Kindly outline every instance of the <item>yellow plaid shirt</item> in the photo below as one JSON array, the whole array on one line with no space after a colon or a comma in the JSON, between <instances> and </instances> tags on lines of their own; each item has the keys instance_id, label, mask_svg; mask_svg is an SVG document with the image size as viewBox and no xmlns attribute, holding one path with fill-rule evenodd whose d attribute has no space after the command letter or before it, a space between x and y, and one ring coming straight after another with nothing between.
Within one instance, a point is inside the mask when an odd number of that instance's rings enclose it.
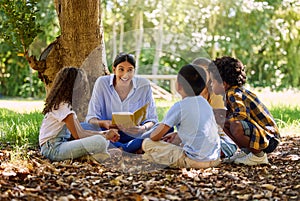
<instances>
[{"instance_id":1,"label":"yellow plaid shirt","mask_svg":"<svg viewBox=\"0 0 300 201\"><path fill-rule=\"evenodd\" d=\"M240 120L247 121L254 125L253 133L250 137L250 147L255 149L262 150L268 146L270 137L275 137L278 141L280 137L279 130L272 116L268 110L255 94L244 88L245 87L232 86L226 93L227 113L227 117L229 121L233 121Z\"/></svg>"}]
</instances>

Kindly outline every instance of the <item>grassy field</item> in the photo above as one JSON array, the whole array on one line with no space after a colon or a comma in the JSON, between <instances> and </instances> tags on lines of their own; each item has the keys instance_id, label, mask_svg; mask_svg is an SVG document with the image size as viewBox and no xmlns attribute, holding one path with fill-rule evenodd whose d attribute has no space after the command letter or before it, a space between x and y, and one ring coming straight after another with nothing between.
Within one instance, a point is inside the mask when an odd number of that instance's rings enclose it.
<instances>
[{"instance_id":1,"label":"grassy field","mask_svg":"<svg viewBox=\"0 0 300 201\"><path fill-rule=\"evenodd\" d=\"M44 100L16 99L0 99L0 131L1 141L9 141L19 145L27 144L30 146L35 146L38 142L38 135L39 129L43 116L41 113L44 105ZM281 136L300 136L300 107L297 100L300 100L300 92L286 91L288 92L277 92L277 93L266 91L255 91L269 109L278 124L280 130ZM160 120L161 120L170 107L176 100L172 101L156 100L157 108L157 112Z\"/></svg>"},{"instance_id":2,"label":"grassy field","mask_svg":"<svg viewBox=\"0 0 300 201\"><path fill-rule=\"evenodd\" d=\"M282 106L285 107L300 107L300 104L298 100L300 100L300 91L293 91L291 90L283 92L272 92L266 89L262 89L260 90L256 89L252 91L254 91L265 105L269 108ZM5 108L21 113L26 113L36 111L40 111L42 110L44 105L44 101L42 100L20 99L0 99L0 108ZM160 108L160 107L164 108L169 107L172 105L175 100L173 102L161 100L156 100L157 107ZM300 114L299 117L300 119Z\"/></svg>"},{"instance_id":3,"label":"grassy field","mask_svg":"<svg viewBox=\"0 0 300 201\"><path fill-rule=\"evenodd\" d=\"M24 114L25 113L35 112L36 111L41 112L44 106L44 101L42 100L21 99L0 99L0 108L5 108L13 111L16 112Z\"/></svg>"}]
</instances>

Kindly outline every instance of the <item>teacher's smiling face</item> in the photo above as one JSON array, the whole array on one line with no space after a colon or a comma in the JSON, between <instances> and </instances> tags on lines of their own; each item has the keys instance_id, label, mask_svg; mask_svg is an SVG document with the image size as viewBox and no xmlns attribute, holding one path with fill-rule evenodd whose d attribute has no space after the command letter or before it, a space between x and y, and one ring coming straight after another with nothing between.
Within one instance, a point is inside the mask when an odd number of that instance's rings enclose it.
<instances>
[{"instance_id":1,"label":"teacher's smiling face","mask_svg":"<svg viewBox=\"0 0 300 201\"><path fill-rule=\"evenodd\" d=\"M131 83L131 81L134 75L134 71L135 69L133 65L127 61L125 61L120 63L115 67L113 67L113 71L115 75L116 83L117 84L126 85L130 85Z\"/></svg>"}]
</instances>

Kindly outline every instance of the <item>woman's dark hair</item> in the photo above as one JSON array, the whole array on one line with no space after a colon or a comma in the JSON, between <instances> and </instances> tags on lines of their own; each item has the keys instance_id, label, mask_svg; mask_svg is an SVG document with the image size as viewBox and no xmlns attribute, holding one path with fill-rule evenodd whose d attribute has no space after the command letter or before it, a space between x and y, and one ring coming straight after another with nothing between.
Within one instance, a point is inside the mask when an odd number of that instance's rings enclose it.
<instances>
[{"instance_id":1,"label":"woman's dark hair","mask_svg":"<svg viewBox=\"0 0 300 201\"><path fill-rule=\"evenodd\" d=\"M220 58L217 58L210 64L208 68L209 72L211 72L216 80L220 83L225 82L229 85L232 86L241 86L245 84L246 82L246 78L245 67L242 63L242 62L237 59L228 56L224 56Z\"/></svg>"},{"instance_id":2,"label":"woman's dark hair","mask_svg":"<svg viewBox=\"0 0 300 201\"><path fill-rule=\"evenodd\" d=\"M135 69L136 62L134 56L131 54L129 54L122 52L118 54L114 60L113 65L113 67L115 67L119 64L126 61L130 63Z\"/></svg>"},{"instance_id":3,"label":"woman's dark hair","mask_svg":"<svg viewBox=\"0 0 300 201\"><path fill-rule=\"evenodd\" d=\"M188 96L195 96L200 95L200 94L205 87L206 85L206 81L205 83L206 77L206 73L204 69L198 67L191 64L186 64L188 65L183 66L178 73L177 79L178 83L182 86L185 92Z\"/></svg>"},{"instance_id":4,"label":"woman's dark hair","mask_svg":"<svg viewBox=\"0 0 300 201\"><path fill-rule=\"evenodd\" d=\"M58 72L55 78L50 92L46 99L45 104L45 106L42 113L45 114L53 110L57 110L59 106L60 103L64 102L70 104L68 105L72 105L72 99L74 84L78 73L81 69L73 67L65 67Z\"/></svg>"}]
</instances>

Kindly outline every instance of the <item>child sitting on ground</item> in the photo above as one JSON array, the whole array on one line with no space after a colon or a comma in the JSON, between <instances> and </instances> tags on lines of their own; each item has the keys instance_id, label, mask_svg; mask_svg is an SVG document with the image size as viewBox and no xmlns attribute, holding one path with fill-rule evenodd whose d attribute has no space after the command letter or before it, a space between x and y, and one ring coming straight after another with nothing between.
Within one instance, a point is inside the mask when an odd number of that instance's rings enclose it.
<instances>
[{"instance_id":1,"label":"child sitting on ground","mask_svg":"<svg viewBox=\"0 0 300 201\"><path fill-rule=\"evenodd\" d=\"M278 128L272 116L268 110L258 98L256 95L243 87L246 81L245 67L239 60L228 56L215 59L208 67L212 81L212 90L217 94L224 94L224 89L226 94L227 112L224 127L225 132L243 151L233 156L234 163L239 164L251 165L268 164L267 154L275 150L279 142L279 137L280 137Z\"/></svg>"},{"instance_id":2,"label":"child sitting on ground","mask_svg":"<svg viewBox=\"0 0 300 201\"><path fill-rule=\"evenodd\" d=\"M209 103L213 109L218 126L218 132L220 137L221 143L221 158L225 158L227 159L235 154L235 153L237 149L237 145L227 136L223 130L224 122L226 114L226 109L223 96L221 95L216 95L212 90L211 85L211 81L208 70L208 67L211 62L212 61L206 58L200 57L193 60L192 64L204 69L206 73L207 77L206 82L206 86L200 95L204 97Z\"/></svg>"},{"instance_id":3,"label":"child sitting on ground","mask_svg":"<svg viewBox=\"0 0 300 201\"><path fill-rule=\"evenodd\" d=\"M97 162L101 162L111 157L107 150L110 140L114 142L118 141L119 137L117 130L97 131L84 130L81 126L76 114L72 109L72 103L74 103L73 97L73 93L79 93L83 96L82 84L88 83L87 78L83 70L75 67L65 67L59 71L55 79L51 90L45 101L45 106L43 110L44 118L40 129L39 140L42 155L48 158L52 161L60 161L68 159L73 159L88 155L91 155ZM115 149L110 153L115 154L121 154L120 150ZM66 132L68 128L70 132Z\"/></svg>"},{"instance_id":4,"label":"child sitting on ground","mask_svg":"<svg viewBox=\"0 0 300 201\"><path fill-rule=\"evenodd\" d=\"M199 168L205 168L218 166L220 163L220 138L218 134L218 129L212 109L207 101L203 97L199 95L205 87L206 74L204 70L190 64L189 64L182 67L177 75L176 90L181 95L182 100L174 104L167 113L164 119L152 133L151 132L150 138L144 140L142 147L145 153L143 157L147 160L172 167ZM181 142L181 146L180 146L160 140L173 126L177 127L178 136Z\"/></svg>"}]
</instances>

